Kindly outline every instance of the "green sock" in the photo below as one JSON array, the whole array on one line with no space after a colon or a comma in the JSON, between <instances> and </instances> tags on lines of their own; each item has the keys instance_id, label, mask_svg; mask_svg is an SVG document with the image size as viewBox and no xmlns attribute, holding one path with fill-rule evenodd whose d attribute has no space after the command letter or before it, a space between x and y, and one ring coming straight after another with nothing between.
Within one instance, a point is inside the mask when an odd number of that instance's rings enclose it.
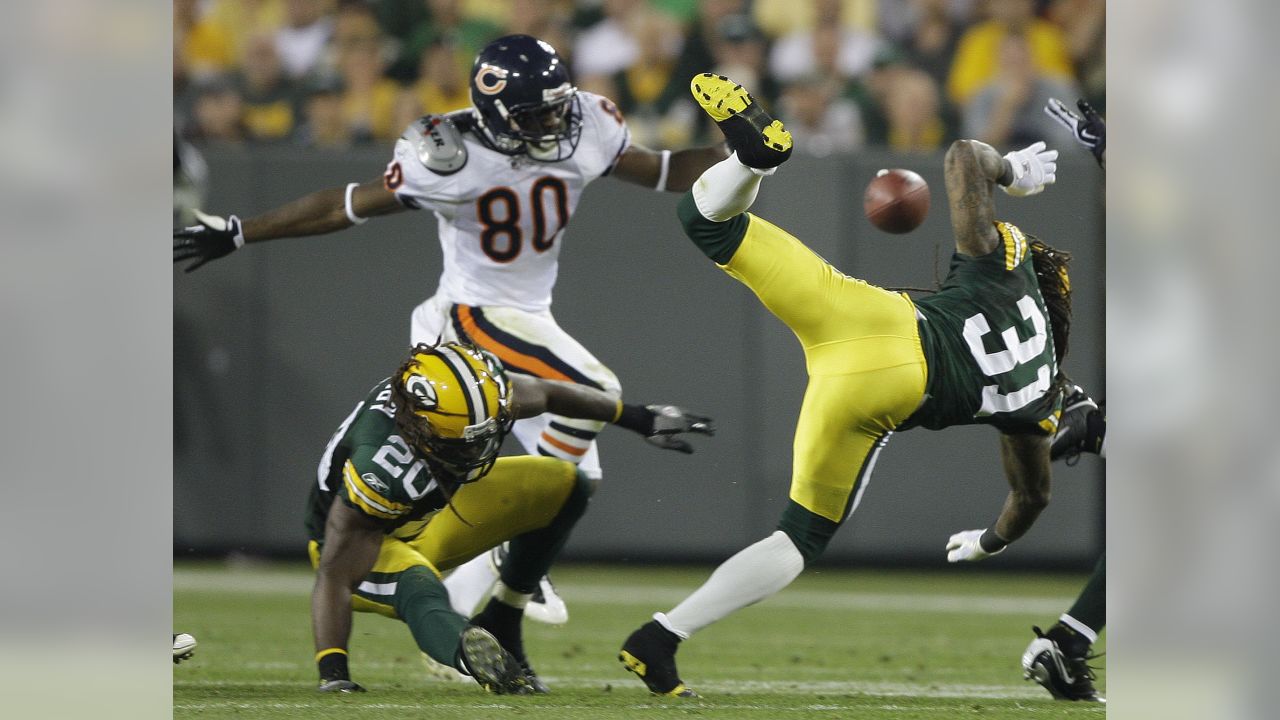
<instances>
[{"instance_id":1,"label":"green sock","mask_svg":"<svg viewBox=\"0 0 1280 720\"><path fill-rule=\"evenodd\" d=\"M413 567L400 574L393 600L396 613L409 627L418 647L437 662L456 667L461 633L468 623L468 619L452 610L446 589L430 570L424 567Z\"/></svg>"},{"instance_id":2,"label":"green sock","mask_svg":"<svg viewBox=\"0 0 1280 720\"><path fill-rule=\"evenodd\" d=\"M585 511L591 496L591 483L579 469L576 474L574 487L559 512L547 526L515 537L510 542L507 559L503 562L500 572L501 580L513 590L523 593L534 593L539 581L548 571L568 539L573 527Z\"/></svg>"},{"instance_id":3,"label":"green sock","mask_svg":"<svg viewBox=\"0 0 1280 720\"><path fill-rule=\"evenodd\" d=\"M1067 614L1072 618L1086 626L1095 633L1100 633L1105 626L1106 618L1106 571L1104 554L1098 561L1088 582Z\"/></svg>"}]
</instances>

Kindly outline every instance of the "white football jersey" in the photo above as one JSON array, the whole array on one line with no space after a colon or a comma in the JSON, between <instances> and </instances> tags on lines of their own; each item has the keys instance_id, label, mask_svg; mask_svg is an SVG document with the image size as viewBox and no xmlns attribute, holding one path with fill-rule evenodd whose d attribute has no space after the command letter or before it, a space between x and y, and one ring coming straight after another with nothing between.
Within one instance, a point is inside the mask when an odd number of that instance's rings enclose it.
<instances>
[{"instance_id":1,"label":"white football jersey","mask_svg":"<svg viewBox=\"0 0 1280 720\"><path fill-rule=\"evenodd\" d=\"M414 142L404 138L397 141L392 162L388 165L387 184L405 206L432 209L437 219L443 256L443 270L436 295L452 303L476 306L500 305L534 312L549 309L566 226L587 184L609 172L630 143L629 130L612 101L591 92L578 92L583 131L573 156L557 162L541 162L523 155L512 157L487 148L470 130L462 135L467 157L463 167L444 175L424 166Z\"/></svg>"}]
</instances>

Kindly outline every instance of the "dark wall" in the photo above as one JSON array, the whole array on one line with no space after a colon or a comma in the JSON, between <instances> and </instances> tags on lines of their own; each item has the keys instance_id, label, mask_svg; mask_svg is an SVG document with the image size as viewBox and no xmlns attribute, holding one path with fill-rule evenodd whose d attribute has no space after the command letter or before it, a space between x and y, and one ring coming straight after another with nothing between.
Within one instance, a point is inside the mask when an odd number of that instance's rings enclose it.
<instances>
[{"instance_id":1,"label":"dark wall","mask_svg":"<svg viewBox=\"0 0 1280 720\"><path fill-rule=\"evenodd\" d=\"M606 478L567 550L576 558L685 560L719 558L770 532L787 497L792 434L805 382L802 352L789 331L686 241L674 216L675 194L660 195L606 178L589 188L566 235L553 311L561 324L618 374L630 401L678 403L715 416L721 431L690 456L659 451L626 432L611 428L600 438ZM278 241L248 248L191 274L174 273L174 509L175 547L179 552L238 549L254 552L292 552L303 547L302 509L320 454L333 430L368 389L398 364L408 345L409 311L434 292L440 268L434 216L405 212L327 237ZM932 287L945 273L952 246L939 156L866 154L838 159L795 158L765 183L754 211L790 231L846 273L882 285ZM896 435L882 455L861 507L831 545L827 561L939 563L949 533L992 523L1007 491L999 465L997 436L990 428L960 428L937 433L923 430ZM1073 156L1062 161L1057 185L1030 199L998 198L999 216L1074 254L1075 318L1067 371L1099 397L1104 396L1103 216L1101 174L1090 160ZM210 212L250 215L315 189L378 177L386 160L382 152L303 158L286 151L210 154ZM1005 562L1088 563L1101 547L1102 464L1089 457L1072 469L1058 465L1052 505ZM904 237L876 232L861 215L861 190L879 167L905 166L921 173L934 189L932 213L921 229Z\"/></svg>"}]
</instances>

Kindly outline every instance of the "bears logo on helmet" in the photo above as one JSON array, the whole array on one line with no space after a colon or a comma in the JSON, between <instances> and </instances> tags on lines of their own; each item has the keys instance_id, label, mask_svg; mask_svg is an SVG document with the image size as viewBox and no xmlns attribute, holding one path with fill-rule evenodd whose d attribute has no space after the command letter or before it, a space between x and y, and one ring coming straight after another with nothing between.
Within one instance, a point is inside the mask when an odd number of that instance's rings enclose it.
<instances>
[{"instance_id":1,"label":"bears logo on helmet","mask_svg":"<svg viewBox=\"0 0 1280 720\"><path fill-rule=\"evenodd\" d=\"M504 372L476 347L450 342L437 346L420 344L413 349L411 356L392 378L392 393L396 408L396 423L407 442L423 455L434 472L456 482L471 482L483 476L492 466L512 423L510 408L510 387Z\"/></svg>"},{"instance_id":2,"label":"bears logo on helmet","mask_svg":"<svg viewBox=\"0 0 1280 720\"><path fill-rule=\"evenodd\" d=\"M582 113L578 104L577 89L571 82L567 68L552 46L528 35L508 35L491 42L481 50L474 63L471 81L471 99L479 120L481 141L493 150L510 155L526 154L539 161L552 162L570 158L575 151L582 133Z\"/></svg>"}]
</instances>

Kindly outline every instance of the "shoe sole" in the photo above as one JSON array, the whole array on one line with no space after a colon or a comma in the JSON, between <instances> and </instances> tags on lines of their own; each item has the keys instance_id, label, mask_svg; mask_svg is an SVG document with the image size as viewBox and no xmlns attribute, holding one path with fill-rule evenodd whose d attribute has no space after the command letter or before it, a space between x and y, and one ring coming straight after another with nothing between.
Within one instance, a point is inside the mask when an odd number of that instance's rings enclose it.
<instances>
[{"instance_id":1,"label":"shoe sole","mask_svg":"<svg viewBox=\"0 0 1280 720\"><path fill-rule=\"evenodd\" d=\"M476 682L490 692L497 694L527 694L530 690L517 663L501 646L497 639L487 631L477 626L469 626L461 633L461 651L467 668Z\"/></svg>"},{"instance_id":2,"label":"shoe sole","mask_svg":"<svg viewBox=\"0 0 1280 720\"><path fill-rule=\"evenodd\" d=\"M631 653L624 649L619 653L618 658L627 670L641 679L653 695L674 697L695 698L700 697L697 693L682 683L678 683L675 687L668 691L655 690L646 678L647 664L642 661Z\"/></svg>"},{"instance_id":3,"label":"shoe sole","mask_svg":"<svg viewBox=\"0 0 1280 720\"><path fill-rule=\"evenodd\" d=\"M742 85L735 83L725 76L703 73L691 79L690 89L696 100L705 112L718 123L748 112L756 102ZM760 131L764 144L776 152L785 152L792 147L792 138L780 120L772 119ZM757 107L756 112L763 114Z\"/></svg>"}]
</instances>

